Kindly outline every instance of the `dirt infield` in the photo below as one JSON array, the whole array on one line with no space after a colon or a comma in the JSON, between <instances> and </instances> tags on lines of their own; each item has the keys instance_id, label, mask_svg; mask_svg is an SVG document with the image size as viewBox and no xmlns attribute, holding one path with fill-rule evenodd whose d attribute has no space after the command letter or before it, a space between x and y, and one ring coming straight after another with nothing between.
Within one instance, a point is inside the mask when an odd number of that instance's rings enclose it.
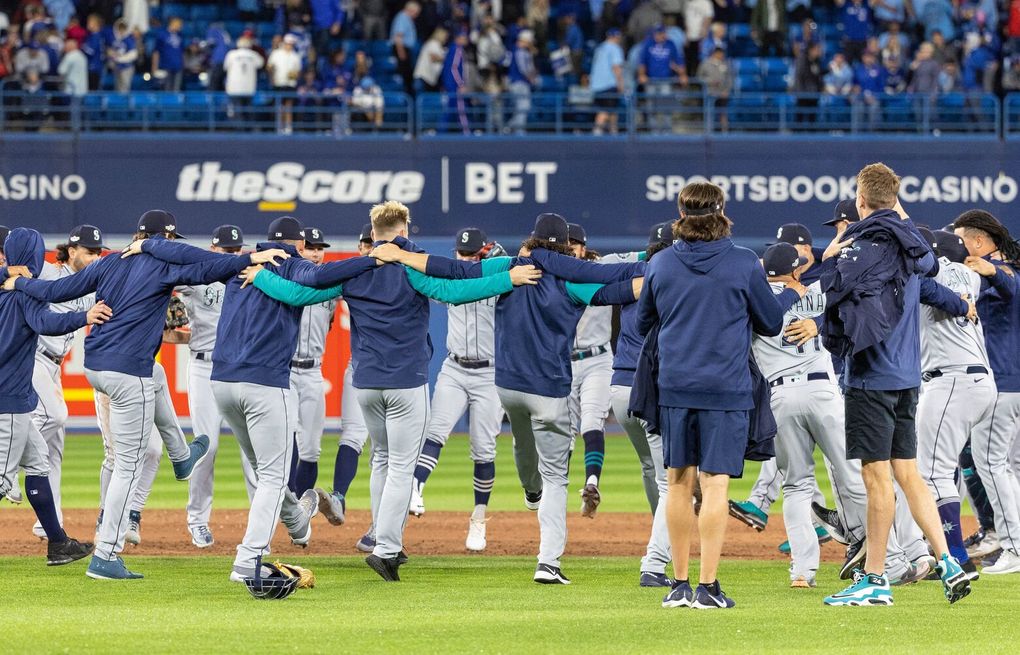
<instances>
[{"instance_id":1,"label":"dirt infield","mask_svg":"<svg viewBox=\"0 0 1020 655\"><path fill-rule=\"evenodd\" d=\"M567 556L640 556L644 553L652 518L644 513L601 513L593 520L581 518L578 512L571 512L568 521L569 538ZM467 513L431 512L420 518L409 518L405 541L408 553L422 555L463 555L468 522ZM125 555L194 555L203 553L191 545L184 510L147 510L143 516L141 545L127 547ZM354 544L368 527L370 519L368 512L351 511L344 527L333 527L320 517L314 519L313 539L306 550L291 545L283 528L277 529L273 553L283 555L299 553L312 555L355 554ZM533 556L537 551L539 534L536 514L529 512L492 513L488 527L486 554ZM747 559L786 559L775 547L786 538L781 515L772 515L767 531L759 533L734 521L729 526L724 557ZM45 555L45 549L30 531L35 516L30 510L0 511L0 531L3 555ZM248 512L237 510L214 511L211 527L217 543L205 552L220 555L232 555L243 534ZM81 539L92 539L96 514L88 510L70 510L64 513L68 534ZM841 561L843 548L830 542L821 549L825 561ZM965 528L970 529L974 523L972 517L965 517Z\"/></svg>"}]
</instances>

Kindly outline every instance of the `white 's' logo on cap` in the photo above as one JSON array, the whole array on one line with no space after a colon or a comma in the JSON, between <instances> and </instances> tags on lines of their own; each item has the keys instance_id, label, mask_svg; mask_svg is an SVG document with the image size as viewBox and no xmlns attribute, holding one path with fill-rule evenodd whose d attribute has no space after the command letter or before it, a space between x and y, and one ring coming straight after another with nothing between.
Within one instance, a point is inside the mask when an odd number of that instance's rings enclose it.
<instances>
[{"instance_id":1,"label":"white 's' logo on cap","mask_svg":"<svg viewBox=\"0 0 1020 655\"><path fill-rule=\"evenodd\" d=\"M99 230L94 228L93 233L94 238L97 242L101 240L101 236Z\"/></svg>"},{"instance_id":2,"label":"white 's' logo on cap","mask_svg":"<svg viewBox=\"0 0 1020 655\"><path fill-rule=\"evenodd\" d=\"M777 232L776 238L779 239L781 239L783 235L783 228L779 228Z\"/></svg>"}]
</instances>

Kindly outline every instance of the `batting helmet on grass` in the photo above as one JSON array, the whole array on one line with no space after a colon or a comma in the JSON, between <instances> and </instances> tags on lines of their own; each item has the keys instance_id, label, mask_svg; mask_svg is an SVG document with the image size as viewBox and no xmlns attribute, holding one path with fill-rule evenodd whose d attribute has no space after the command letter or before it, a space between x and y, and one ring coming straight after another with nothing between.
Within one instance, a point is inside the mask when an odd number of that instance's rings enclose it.
<instances>
[{"instance_id":1,"label":"batting helmet on grass","mask_svg":"<svg viewBox=\"0 0 1020 655\"><path fill-rule=\"evenodd\" d=\"M263 564L260 557L256 562L255 576L244 578L245 585L252 596L257 599L284 599L293 593L296 589L300 578L286 575L279 568L272 564Z\"/></svg>"}]
</instances>

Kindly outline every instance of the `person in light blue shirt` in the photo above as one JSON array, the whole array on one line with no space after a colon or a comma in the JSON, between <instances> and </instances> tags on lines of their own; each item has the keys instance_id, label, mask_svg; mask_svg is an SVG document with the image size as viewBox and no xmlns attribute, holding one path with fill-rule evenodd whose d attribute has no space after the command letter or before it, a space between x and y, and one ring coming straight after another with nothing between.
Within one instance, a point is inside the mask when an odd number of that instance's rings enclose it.
<instances>
[{"instance_id":1,"label":"person in light blue shirt","mask_svg":"<svg viewBox=\"0 0 1020 655\"><path fill-rule=\"evenodd\" d=\"M617 110L620 104L621 96L625 91L625 87L623 71L625 59L621 45L622 35L619 29L613 28L606 31L606 39L595 49L590 78L590 87L595 96L595 103L598 109L595 120L594 133L601 134L608 125L611 132L617 132Z\"/></svg>"},{"instance_id":2,"label":"person in light blue shirt","mask_svg":"<svg viewBox=\"0 0 1020 655\"><path fill-rule=\"evenodd\" d=\"M950 0L927 0L917 15L918 21L925 27L925 39L931 41L933 32L938 31L944 36L947 42L953 42L957 36L957 30L954 21L954 9Z\"/></svg>"},{"instance_id":3,"label":"person in light blue shirt","mask_svg":"<svg viewBox=\"0 0 1020 655\"><path fill-rule=\"evenodd\" d=\"M880 24L893 23L897 23L902 24L906 19L906 0L872 0L872 7L876 19Z\"/></svg>"},{"instance_id":4,"label":"person in light blue shirt","mask_svg":"<svg viewBox=\"0 0 1020 655\"><path fill-rule=\"evenodd\" d=\"M403 80L405 94L413 95L414 89L413 72L418 53L418 38L415 21L421 10L420 6L417 2L411 1L394 17L390 33L390 40L397 63L397 72Z\"/></svg>"}]
</instances>

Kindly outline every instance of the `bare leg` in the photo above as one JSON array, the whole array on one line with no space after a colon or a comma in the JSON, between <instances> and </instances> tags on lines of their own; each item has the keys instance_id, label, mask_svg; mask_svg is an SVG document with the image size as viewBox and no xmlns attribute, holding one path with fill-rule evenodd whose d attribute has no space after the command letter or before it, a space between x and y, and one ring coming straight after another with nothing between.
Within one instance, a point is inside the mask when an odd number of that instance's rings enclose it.
<instances>
[{"instance_id":1,"label":"bare leg","mask_svg":"<svg viewBox=\"0 0 1020 655\"><path fill-rule=\"evenodd\" d=\"M709 584L717 580L717 572L728 520L728 496L729 476L724 474L713 474L702 472L700 477L703 500L699 516L699 528L701 547L699 582L703 584Z\"/></svg>"},{"instance_id":2,"label":"bare leg","mask_svg":"<svg viewBox=\"0 0 1020 655\"><path fill-rule=\"evenodd\" d=\"M930 489L921 477L915 459L893 459L892 464L892 470L905 496L915 521L924 533L930 545L938 558L949 552L938 511Z\"/></svg>"},{"instance_id":3,"label":"bare leg","mask_svg":"<svg viewBox=\"0 0 1020 655\"><path fill-rule=\"evenodd\" d=\"M884 545L888 543L894 517L895 503L890 464L887 460L881 461L862 461L862 474L867 496L867 517L866 530L868 550L864 571L882 576L884 572L886 554Z\"/></svg>"},{"instance_id":4,"label":"bare leg","mask_svg":"<svg viewBox=\"0 0 1020 655\"><path fill-rule=\"evenodd\" d=\"M693 490L698 471L694 466L681 469L671 468L667 470L669 490L666 497L667 526L673 557L674 577L678 580L687 580L689 576L689 563L691 536L694 522L693 499Z\"/></svg>"}]
</instances>

